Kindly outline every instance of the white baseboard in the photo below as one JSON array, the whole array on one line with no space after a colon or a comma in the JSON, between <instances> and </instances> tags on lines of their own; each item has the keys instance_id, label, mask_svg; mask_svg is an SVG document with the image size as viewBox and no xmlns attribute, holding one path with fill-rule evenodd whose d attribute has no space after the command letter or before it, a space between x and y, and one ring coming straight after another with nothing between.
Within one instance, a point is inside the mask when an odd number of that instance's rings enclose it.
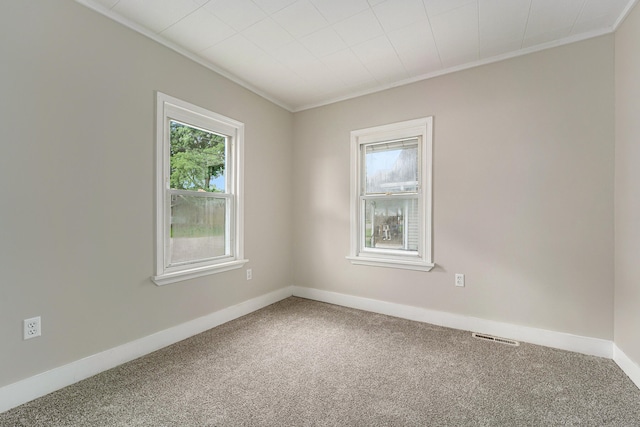
<instances>
[{"instance_id":1,"label":"white baseboard","mask_svg":"<svg viewBox=\"0 0 640 427\"><path fill-rule=\"evenodd\" d=\"M109 369L190 337L284 299L292 295L292 287L286 287L267 294L254 298L196 319L99 353L87 357L68 364L0 388L0 413Z\"/></svg>"},{"instance_id":2,"label":"white baseboard","mask_svg":"<svg viewBox=\"0 0 640 427\"><path fill-rule=\"evenodd\" d=\"M619 366L638 388L640 388L640 366L631 360L618 346L614 344L613 347L613 359L618 366Z\"/></svg>"},{"instance_id":3,"label":"white baseboard","mask_svg":"<svg viewBox=\"0 0 640 427\"><path fill-rule=\"evenodd\" d=\"M512 339L529 343L612 359L613 355L613 342L606 340L581 336L560 332L534 328L487 320L456 314L376 300L310 288L293 286L293 295L305 298L392 316L422 322L463 330L483 333Z\"/></svg>"}]
</instances>

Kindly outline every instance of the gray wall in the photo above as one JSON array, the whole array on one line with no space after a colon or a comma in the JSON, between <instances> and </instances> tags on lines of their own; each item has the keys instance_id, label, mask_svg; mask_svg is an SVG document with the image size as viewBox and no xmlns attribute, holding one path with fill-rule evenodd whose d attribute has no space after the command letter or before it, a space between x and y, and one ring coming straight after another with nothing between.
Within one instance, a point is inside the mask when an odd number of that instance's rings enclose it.
<instances>
[{"instance_id":1,"label":"gray wall","mask_svg":"<svg viewBox=\"0 0 640 427\"><path fill-rule=\"evenodd\" d=\"M640 79L640 7L636 6L615 35L616 73L616 114L615 205L615 343L630 358L640 365Z\"/></svg>"},{"instance_id":2,"label":"gray wall","mask_svg":"<svg viewBox=\"0 0 640 427\"><path fill-rule=\"evenodd\" d=\"M2 198L0 242L0 386L131 341L290 284L291 213L292 114L154 42L70 0L4 0L0 17L0 118L2 152L0 158L0 194ZM254 279L246 282L243 269L160 287L150 281L154 266L154 151L155 89L189 101L245 123L246 254ZM43 337L22 341L22 319L42 315Z\"/></svg>"},{"instance_id":3,"label":"gray wall","mask_svg":"<svg viewBox=\"0 0 640 427\"><path fill-rule=\"evenodd\" d=\"M294 207L295 217L294 284L413 306L604 339L613 339L613 296L614 36L606 36L424 81L296 114L294 124ZM428 273L351 265L345 258L349 250L349 131L424 116L434 116L434 260L438 267ZM454 288L454 273L466 273L467 288Z\"/></svg>"}]
</instances>

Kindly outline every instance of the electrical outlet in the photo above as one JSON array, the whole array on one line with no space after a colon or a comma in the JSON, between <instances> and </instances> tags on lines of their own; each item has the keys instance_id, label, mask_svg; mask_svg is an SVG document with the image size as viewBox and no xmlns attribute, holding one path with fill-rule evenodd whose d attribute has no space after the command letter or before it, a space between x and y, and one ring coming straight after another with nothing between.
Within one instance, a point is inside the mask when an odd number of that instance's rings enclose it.
<instances>
[{"instance_id":1,"label":"electrical outlet","mask_svg":"<svg viewBox=\"0 0 640 427\"><path fill-rule=\"evenodd\" d=\"M23 320L23 339L25 340L37 337L41 335L41 316Z\"/></svg>"},{"instance_id":2,"label":"electrical outlet","mask_svg":"<svg viewBox=\"0 0 640 427\"><path fill-rule=\"evenodd\" d=\"M247 280L251 280L252 278L252 269L247 269L246 272L246 278Z\"/></svg>"},{"instance_id":3,"label":"electrical outlet","mask_svg":"<svg viewBox=\"0 0 640 427\"><path fill-rule=\"evenodd\" d=\"M464 287L465 285L465 275L463 274L455 274L455 286L458 287Z\"/></svg>"}]
</instances>

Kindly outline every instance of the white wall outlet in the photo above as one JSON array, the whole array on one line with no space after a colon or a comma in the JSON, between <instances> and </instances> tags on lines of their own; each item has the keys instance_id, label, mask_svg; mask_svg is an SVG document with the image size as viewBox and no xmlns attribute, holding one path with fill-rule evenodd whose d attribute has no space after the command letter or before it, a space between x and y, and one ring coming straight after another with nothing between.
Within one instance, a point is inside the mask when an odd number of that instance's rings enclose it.
<instances>
[{"instance_id":1,"label":"white wall outlet","mask_svg":"<svg viewBox=\"0 0 640 427\"><path fill-rule=\"evenodd\" d=\"M37 337L41 335L41 316L23 320L23 339L25 340Z\"/></svg>"},{"instance_id":2,"label":"white wall outlet","mask_svg":"<svg viewBox=\"0 0 640 427\"><path fill-rule=\"evenodd\" d=\"M463 274L455 274L455 286L458 287L464 287L465 285L465 275Z\"/></svg>"},{"instance_id":3,"label":"white wall outlet","mask_svg":"<svg viewBox=\"0 0 640 427\"><path fill-rule=\"evenodd\" d=\"M246 278L247 280L251 280L252 278L252 269L247 269L246 272Z\"/></svg>"}]
</instances>

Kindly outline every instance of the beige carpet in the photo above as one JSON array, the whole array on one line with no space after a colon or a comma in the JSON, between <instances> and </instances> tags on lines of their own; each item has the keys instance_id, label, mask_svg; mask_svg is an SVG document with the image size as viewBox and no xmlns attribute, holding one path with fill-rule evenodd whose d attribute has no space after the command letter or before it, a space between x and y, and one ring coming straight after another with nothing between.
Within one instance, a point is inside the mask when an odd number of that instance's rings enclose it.
<instances>
[{"instance_id":1,"label":"beige carpet","mask_svg":"<svg viewBox=\"0 0 640 427\"><path fill-rule=\"evenodd\" d=\"M469 333L292 297L261 310L26 404L0 415L0 426L574 426L640 426L640 391L611 360L526 344L516 347L478 341Z\"/></svg>"}]
</instances>

